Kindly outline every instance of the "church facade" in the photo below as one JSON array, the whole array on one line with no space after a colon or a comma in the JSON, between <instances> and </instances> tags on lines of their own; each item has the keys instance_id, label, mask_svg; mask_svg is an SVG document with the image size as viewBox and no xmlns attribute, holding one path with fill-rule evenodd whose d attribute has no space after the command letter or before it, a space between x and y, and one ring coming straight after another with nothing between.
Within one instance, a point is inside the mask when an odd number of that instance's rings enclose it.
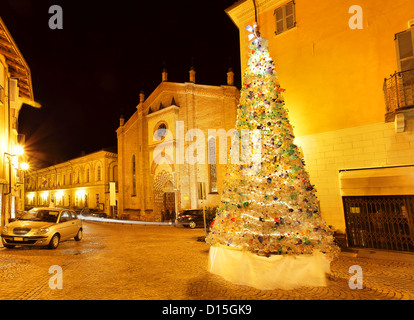
<instances>
[{"instance_id":1,"label":"church facade","mask_svg":"<svg viewBox=\"0 0 414 320\"><path fill-rule=\"evenodd\" d=\"M136 112L126 122L122 116L117 130L119 177L119 213L120 217L145 221L161 221L181 210L202 208L202 200L206 206L217 206L220 200L219 194L225 172L225 164L219 163L219 155L216 149L218 138L208 135L220 129L226 132L234 128L239 97L239 90L233 85L234 75L230 69L227 75L227 85L217 86L195 84L195 71L192 67L189 73L189 82L182 83L168 82L166 69L162 74L162 82L146 99L142 91ZM205 199L201 200L201 194L205 194ZM230 145L226 149L226 153Z\"/></svg>"}]
</instances>

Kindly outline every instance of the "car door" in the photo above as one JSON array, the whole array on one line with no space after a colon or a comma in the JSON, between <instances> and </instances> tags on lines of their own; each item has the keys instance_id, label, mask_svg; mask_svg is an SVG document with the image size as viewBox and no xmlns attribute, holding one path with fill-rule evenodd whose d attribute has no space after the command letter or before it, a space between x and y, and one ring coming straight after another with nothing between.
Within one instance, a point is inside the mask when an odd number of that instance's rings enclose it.
<instances>
[{"instance_id":1,"label":"car door","mask_svg":"<svg viewBox=\"0 0 414 320\"><path fill-rule=\"evenodd\" d=\"M69 211L69 213L71 217L69 229L70 229L69 233L70 233L69 237L74 237L76 236L78 232L81 227L80 225L81 223L79 219L77 217L75 213L76 212Z\"/></svg>"},{"instance_id":2,"label":"car door","mask_svg":"<svg viewBox=\"0 0 414 320\"><path fill-rule=\"evenodd\" d=\"M60 239L63 240L67 239L71 236L71 232L72 220L71 215L69 211L63 211L61 214L59 221L59 225Z\"/></svg>"}]
</instances>

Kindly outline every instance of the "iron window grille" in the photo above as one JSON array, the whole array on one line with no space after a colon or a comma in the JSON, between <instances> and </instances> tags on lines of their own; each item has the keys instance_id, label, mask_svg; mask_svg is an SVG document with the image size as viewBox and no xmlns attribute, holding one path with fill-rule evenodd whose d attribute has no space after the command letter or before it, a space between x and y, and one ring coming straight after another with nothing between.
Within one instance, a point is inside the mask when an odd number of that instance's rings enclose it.
<instances>
[{"instance_id":1,"label":"iron window grille","mask_svg":"<svg viewBox=\"0 0 414 320\"><path fill-rule=\"evenodd\" d=\"M350 247L368 248L401 251L414 252L414 195L398 195L396 196L351 196L343 197L347 239Z\"/></svg>"}]
</instances>

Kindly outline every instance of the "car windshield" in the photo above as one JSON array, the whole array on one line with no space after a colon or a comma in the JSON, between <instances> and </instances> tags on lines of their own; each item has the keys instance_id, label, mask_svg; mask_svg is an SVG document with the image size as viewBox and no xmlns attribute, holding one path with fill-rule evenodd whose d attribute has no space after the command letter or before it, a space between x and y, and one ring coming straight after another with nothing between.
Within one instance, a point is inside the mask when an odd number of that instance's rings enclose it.
<instances>
[{"instance_id":1,"label":"car windshield","mask_svg":"<svg viewBox=\"0 0 414 320\"><path fill-rule=\"evenodd\" d=\"M59 211L49 210L30 210L19 218L19 220L41 221L48 222L56 223L59 213Z\"/></svg>"}]
</instances>

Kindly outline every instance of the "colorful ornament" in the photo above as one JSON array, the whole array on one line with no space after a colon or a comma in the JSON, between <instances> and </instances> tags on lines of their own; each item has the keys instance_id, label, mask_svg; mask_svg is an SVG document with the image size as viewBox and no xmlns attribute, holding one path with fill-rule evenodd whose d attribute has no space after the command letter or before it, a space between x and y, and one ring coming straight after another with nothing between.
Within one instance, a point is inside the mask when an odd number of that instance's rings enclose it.
<instances>
[{"instance_id":1,"label":"colorful ornament","mask_svg":"<svg viewBox=\"0 0 414 320\"><path fill-rule=\"evenodd\" d=\"M293 128L288 119L288 111L285 106L283 95L284 90L280 86L274 70L274 64L269 54L267 40L254 33L253 40L250 44L250 54L237 110L236 130L249 129L259 129L261 133L260 140L249 142L247 151L251 156L259 149L261 153L260 165L257 169L250 163L244 163L242 158L239 164L228 163L222 197L222 202L211 230L206 239L210 245L221 244L252 252L264 256L275 254L285 254L294 255L311 254L316 249L333 257L337 256L339 248L335 245L332 232L320 215L315 187L311 184L300 149L294 143ZM245 173L255 170L253 175Z\"/></svg>"}]
</instances>

